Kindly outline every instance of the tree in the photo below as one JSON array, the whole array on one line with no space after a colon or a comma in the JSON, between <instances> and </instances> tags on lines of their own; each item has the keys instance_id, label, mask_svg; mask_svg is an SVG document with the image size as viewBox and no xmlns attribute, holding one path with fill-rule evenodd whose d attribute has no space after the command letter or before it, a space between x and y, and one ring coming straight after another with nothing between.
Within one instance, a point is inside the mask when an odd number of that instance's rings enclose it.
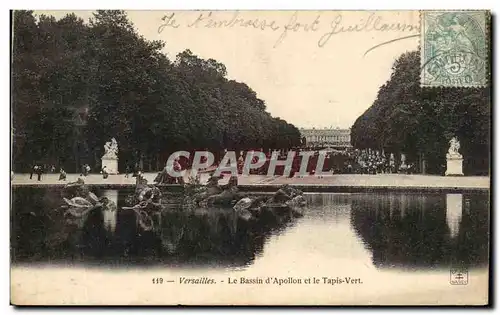
<instances>
[{"instance_id":1,"label":"tree","mask_svg":"<svg viewBox=\"0 0 500 315\"><path fill-rule=\"evenodd\" d=\"M452 136L457 136L460 140L465 161L464 170L469 174L489 173L490 103L490 93L488 88L421 88L419 83L420 67L420 59L419 52L410 52L402 55L395 61L390 79L380 88L376 99L371 107L357 119L351 130L351 138L354 147L384 149L389 152L400 153L405 153L415 160L424 155L428 163L428 171L440 174L444 172L445 156L449 146L448 143Z\"/></svg>"},{"instance_id":2,"label":"tree","mask_svg":"<svg viewBox=\"0 0 500 315\"><path fill-rule=\"evenodd\" d=\"M179 150L207 149L216 151L224 148L243 150L258 147L288 148L300 144L300 133L293 125L271 116L266 110L265 102L246 84L228 79L226 67L214 59L205 60L186 50L177 55L172 62L162 52L165 42L147 40L139 34L124 12L119 10L96 12L87 24L72 13L58 20L50 16L34 16L32 11L14 11L13 85L14 147L14 161L17 168L25 168L36 159L52 163L63 163L75 171L84 162L99 168L104 143L115 137L119 143L121 170L131 163L148 161L160 168L166 153Z\"/></svg>"}]
</instances>

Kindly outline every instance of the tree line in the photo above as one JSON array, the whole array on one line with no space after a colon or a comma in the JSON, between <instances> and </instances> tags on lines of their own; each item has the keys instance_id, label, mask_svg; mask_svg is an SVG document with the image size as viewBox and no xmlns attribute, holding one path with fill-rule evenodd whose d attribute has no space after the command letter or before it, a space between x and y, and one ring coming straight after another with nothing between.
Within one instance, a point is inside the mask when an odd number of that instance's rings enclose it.
<instances>
[{"instance_id":1,"label":"tree line","mask_svg":"<svg viewBox=\"0 0 500 315\"><path fill-rule=\"evenodd\" d=\"M363 113L355 122L351 130L351 140L354 147L363 148L383 149L387 152L404 153L413 161L426 160L427 173L443 174L446 167L446 154L448 150L450 138L457 136L461 146L460 152L464 158L464 173L469 174L489 174L491 111L491 93L489 88L420 88L420 53L415 51L402 54L393 64L391 77L379 90L377 97L372 106Z\"/></svg>"},{"instance_id":2,"label":"tree line","mask_svg":"<svg viewBox=\"0 0 500 315\"><path fill-rule=\"evenodd\" d=\"M279 118L271 116L266 110L266 105L248 85L227 78L226 66L216 60L200 58L187 49L171 60L162 52L165 42L148 40L139 34L123 10L97 11L88 22L71 13L60 19L45 15L36 16L33 11L13 11L12 74L12 119L13 163L14 169L25 169L33 163L44 163L64 166L68 170L78 169L82 163L98 166L104 150L102 146L114 136L119 144L120 169L125 168L125 163L135 163L141 160L148 160L150 164L163 165L165 157L176 150L242 150L260 148L285 149L300 145L300 132L296 127Z\"/></svg>"}]
</instances>

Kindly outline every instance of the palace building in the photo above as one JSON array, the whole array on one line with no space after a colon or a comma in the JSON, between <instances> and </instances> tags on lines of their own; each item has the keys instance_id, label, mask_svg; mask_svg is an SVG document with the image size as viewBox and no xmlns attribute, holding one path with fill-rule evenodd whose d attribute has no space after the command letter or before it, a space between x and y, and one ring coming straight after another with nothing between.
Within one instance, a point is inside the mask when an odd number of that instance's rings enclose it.
<instances>
[{"instance_id":1,"label":"palace building","mask_svg":"<svg viewBox=\"0 0 500 315\"><path fill-rule=\"evenodd\" d=\"M328 147L342 150L352 147L351 142L351 132L350 128L348 129L330 128L316 129L318 128L306 129L302 128L299 129L303 141L303 145L309 147L313 146L316 147Z\"/></svg>"}]
</instances>

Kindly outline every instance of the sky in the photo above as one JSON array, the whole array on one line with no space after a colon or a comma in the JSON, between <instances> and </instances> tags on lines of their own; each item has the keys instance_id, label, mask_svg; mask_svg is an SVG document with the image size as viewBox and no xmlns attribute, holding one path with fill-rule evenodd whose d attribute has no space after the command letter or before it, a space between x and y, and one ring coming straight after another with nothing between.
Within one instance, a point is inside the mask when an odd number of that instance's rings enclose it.
<instances>
[{"instance_id":1,"label":"sky","mask_svg":"<svg viewBox=\"0 0 500 315\"><path fill-rule=\"evenodd\" d=\"M284 119L300 128L319 128L330 127L349 128L364 111L371 106L377 95L378 89L390 78L392 63L404 52L417 50L419 41L419 11L126 11L139 34L150 40L163 40L166 44L164 51L172 61L179 52L189 49L196 55L205 59L212 58L224 64L227 68L228 78L245 83L254 90L259 98L265 101L267 109L272 115ZM65 16L69 11L35 11L36 14L49 14L59 18ZM70 11L86 20L93 15L91 11Z\"/></svg>"}]
</instances>

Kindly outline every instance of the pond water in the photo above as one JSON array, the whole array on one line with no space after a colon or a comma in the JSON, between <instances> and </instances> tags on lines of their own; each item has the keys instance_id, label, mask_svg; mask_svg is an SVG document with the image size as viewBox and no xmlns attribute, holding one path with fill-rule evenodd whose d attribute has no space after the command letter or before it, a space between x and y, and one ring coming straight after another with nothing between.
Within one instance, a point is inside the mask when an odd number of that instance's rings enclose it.
<instances>
[{"instance_id":1,"label":"pond water","mask_svg":"<svg viewBox=\"0 0 500 315\"><path fill-rule=\"evenodd\" d=\"M155 228L150 233L138 230L135 217L132 212L121 210L108 213L94 212L84 220L70 220L56 209L63 204L59 188L14 188L12 194L11 227L11 260L14 265L56 264L87 266L102 268L141 267L221 269L250 270L256 266L261 269L272 268L285 262L290 270L324 269L346 264L370 267L371 273L393 270L402 271L411 270L428 271L453 267L487 268L489 248L489 195L481 193L427 194L398 193L306 194L307 204L303 217L269 217L256 222L242 220L230 209L207 209L181 210L175 195L167 197L170 202L159 216ZM96 190L95 194L116 200L120 209L131 190Z\"/></svg>"}]
</instances>

